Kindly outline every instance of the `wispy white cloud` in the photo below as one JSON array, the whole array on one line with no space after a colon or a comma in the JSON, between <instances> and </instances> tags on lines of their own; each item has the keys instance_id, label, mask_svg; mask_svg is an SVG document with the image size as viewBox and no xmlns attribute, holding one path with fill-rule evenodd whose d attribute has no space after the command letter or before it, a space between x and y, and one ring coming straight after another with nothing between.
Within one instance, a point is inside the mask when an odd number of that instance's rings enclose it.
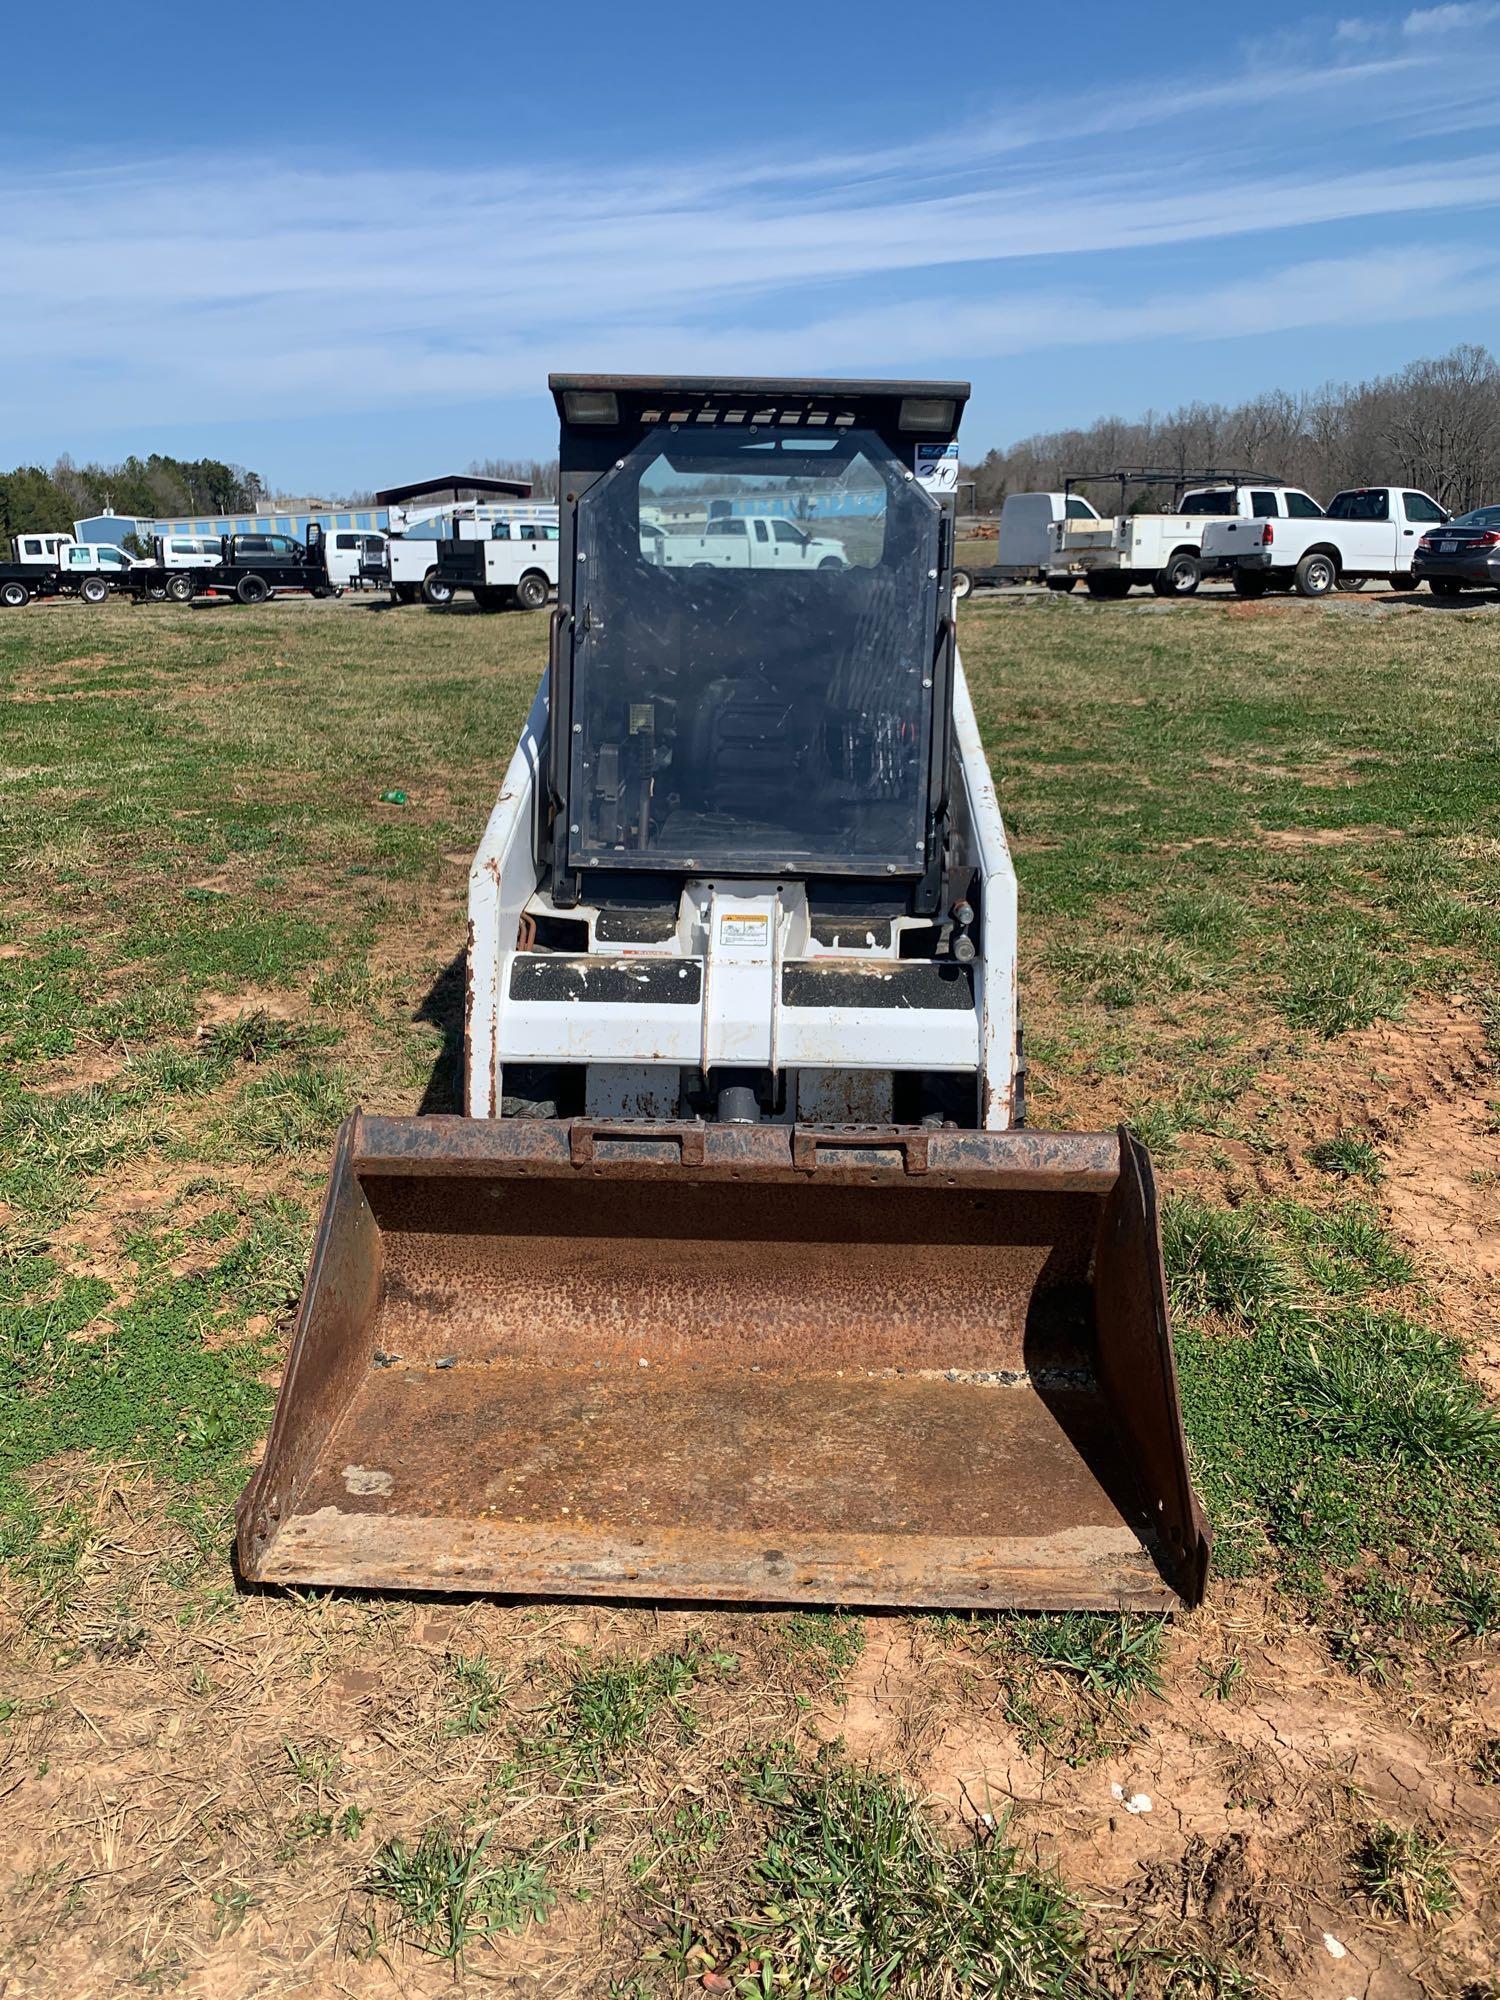
<instances>
[{"instance_id":1,"label":"wispy white cloud","mask_svg":"<svg viewBox=\"0 0 1500 2000\"><path fill-rule=\"evenodd\" d=\"M271 158L145 159L106 172L68 165L13 181L0 220L8 309L0 318L0 419L23 431L39 406L68 409L76 430L178 419L243 419L488 398L536 390L548 365L895 368L1114 340L1209 339L1302 326L1370 324L1495 306L1495 265L1477 253L1441 251L1425 240L1427 220L1497 206L1500 54L1475 53L1456 88L1451 66L1401 42L1390 52L1307 68L1262 61L1225 77L1166 79L1148 90L1009 104L934 139L797 155L741 152L635 161L608 171L535 165L331 172ZM1311 255L1305 231L1338 230L1372 217L1400 224L1408 246L1369 257ZM1212 246L1235 244L1232 284L1197 275ZM1477 140L1463 160L1436 136L1457 111ZM1353 15L1323 39L1357 44ZM1150 283L1131 275L1150 252Z\"/></svg>"},{"instance_id":2,"label":"wispy white cloud","mask_svg":"<svg viewBox=\"0 0 1500 2000\"><path fill-rule=\"evenodd\" d=\"M1450 4L1442 4L1414 9L1402 21L1403 34L1413 37L1477 30L1500 19L1500 0L1450 0Z\"/></svg>"}]
</instances>

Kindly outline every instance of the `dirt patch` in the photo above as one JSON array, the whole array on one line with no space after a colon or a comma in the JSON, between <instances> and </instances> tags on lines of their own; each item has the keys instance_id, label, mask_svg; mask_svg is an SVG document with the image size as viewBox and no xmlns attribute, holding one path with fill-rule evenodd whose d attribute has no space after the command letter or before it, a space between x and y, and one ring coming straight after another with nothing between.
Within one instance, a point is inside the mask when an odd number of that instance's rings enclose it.
<instances>
[{"instance_id":1,"label":"dirt patch","mask_svg":"<svg viewBox=\"0 0 1500 2000\"><path fill-rule=\"evenodd\" d=\"M1452 1065L1427 1085L1426 1101L1416 1104L1406 1125L1383 1148L1388 1171L1380 1199L1393 1231L1411 1248L1437 1292L1446 1321L1469 1339L1471 1359L1490 1396L1500 1402L1500 1108L1500 1080L1486 1063L1475 1060L1475 1074L1462 1065L1477 1053L1461 1044L1451 1051Z\"/></svg>"},{"instance_id":2,"label":"dirt patch","mask_svg":"<svg viewBox=\"0 0 1500 2000\"><path fill-rule=\"evenodd\" d=\"M10 703L18 705L37 705L109 699L139 699L143 688L136 686L84 689L56 692L12 691L7 698Z\"/></svg>"},{"instance_id":3,"label":"dirt patch","mask_svg":"<svg viewBox=\"0 0 1500 2000\"><path fill-rule=\"evenodd\" d=\"M30 1086L34 1095L41 1097L59 1097L109 1083L118 1076L124 1064L124 1057L119 1054L96 1050L59 1066L49 1065L45 1074Z\"/></svg>"},{"instance_id":4,"label":"dirt patch","mask_svg":"<svg viewBox=\"0 0 1500 2000\"><path fill-rule=\"evenodd\" d=\"M1260 831L1259 840L1262 846L1276 850L1336 847L1350 844L1405 839L1402 830L1379 827L1353 827L1349 828L1287 829L1270 829Z\"/></svg>"},{"instance_id":5,"label":"dirt patch","mask_svg":"<svg viewBox=\"0 0 1500 2000\"><path fill-rule=\"evenodd\" d=\"M917 1747L934 1736L932 1689L928 1671L935 1650L909 1622L898 1618L864 1620L865 1644L861 1655L837 1691L818 1704L811 1717L814 1729L827 1740L841 1740L850 1756L861 1762L899 1765L909 1762Z\"/></svg>"},{"instance_id":6,"label":"dirt patch","mask_svg":"<svg viewBox=\"0 0 1500 2000\"><path fill-rule=\"evenodd\" d=\"M246 1016L262 1015L271 1020L285 1022L297 1020L306 1009L305 997L251 987L232 995L215 992L206 993L200 1000L198 1034L200 1038L214 1028L232 1023Z\"/></svg>"},{"instance_id":7,"label":"dirt patch","mask_svg":"<svg viewBox=\"0 0 1500 2000\"><path fill-rule=\"evenodd\" d=\"M936 1803L969 1822L1007 1823L1094 1905L1117 1913L1123 1934L1180 1954L1231 1952L1278 1994L1398 1996L1422 1990L1412 1982L1442 1966L1455 1976L1426 1990L1453 1994L1484 1960L1486 1928L1500 1916L1488 1857L1500 1835L1500 1794L1474 1782L1463 1740L1442 1741L1424 1722L1430 1699L1413 1686L1398 1718L1376 1693L1350 1680L1329 1681L1326 1655L1313 1634L1273 1622L1256 1592L1221 1588L1214 1604L1173 1627L1162 1697L1139 1698L1123 1718L1117 1752L1075 1765L1022 1743L1001 1715L982 1662L968 1678L966 1710L959 1690L945 1689L946 1725L914 1774ZM1429 1820L1466 1856L1464 1909L1438 1939L1378 1919L1350 1879L1349 1858L1364 1824ZM1473 1651L1463 1665L1477 1699L1476 1731L1493 1725L1494 1697ZM1243 1668L1231 1697L1214 1695L1214 1674L1231 1655ZM1348 1954L1335 1961L1321 1942L1327 1930Z\"/></svg>"},{"instance_id":8,"label":"dirt patch","mask_svg":"<svg viewBox=\"0 0 1500 2000\"><path fill-rule=\"evenodd\" d=\"M1237 621L1266 619L1299 615L1303 610L1302 603L1288 598L1246 599L1236 599L1225 606L1224 616Z\"/></svg>"}]
</instances>

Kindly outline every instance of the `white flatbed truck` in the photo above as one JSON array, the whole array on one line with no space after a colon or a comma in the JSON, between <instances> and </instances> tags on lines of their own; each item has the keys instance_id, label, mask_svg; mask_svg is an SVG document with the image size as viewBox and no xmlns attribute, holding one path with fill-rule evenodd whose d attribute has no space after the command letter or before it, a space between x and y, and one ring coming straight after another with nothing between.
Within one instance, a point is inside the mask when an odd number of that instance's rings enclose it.
<instances>
[{"instance_id":1,"label":"white flatbed truck","mask_svg":"<svg viewBox=\"0 0 1500 2000\"><path fill-rule=\"evenodd\" d=\"M10 609L21 608L34 598L73 595L91 604L102 604L133 567L132 558L114 544L79 543L70 535L47 532L26 532L13 536L15 560L0 564L0 606Z\"/></svg>"}]
</instances>

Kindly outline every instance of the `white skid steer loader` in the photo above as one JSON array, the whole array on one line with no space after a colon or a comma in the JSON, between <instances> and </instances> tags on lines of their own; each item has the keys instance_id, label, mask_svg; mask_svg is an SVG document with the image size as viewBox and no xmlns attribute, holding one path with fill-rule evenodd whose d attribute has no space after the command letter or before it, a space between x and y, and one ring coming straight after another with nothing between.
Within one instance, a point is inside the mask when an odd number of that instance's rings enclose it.
<instances>
[{"instance_id":1,"label":"white skid steer loader","mask_svg":"<svg viewBox=\"0 0 1500 2000\"><path fill-rule=\"evenodd\" d=\"M247 1578L287 1583L899 1606L1162 1608L1202 1597L1209 1541L1189 1477L1168 1329L1154 1190L1148 1156L1127 1133L1051 1134L1024 1130L1015 874L954 637L952 445L967 384L554 376L561 427L561 580L547 668L471 870L464 1117L352 1117L343 1129L267 1454L240 1502L238 1556Z\"/></svg>"}]
</instances>

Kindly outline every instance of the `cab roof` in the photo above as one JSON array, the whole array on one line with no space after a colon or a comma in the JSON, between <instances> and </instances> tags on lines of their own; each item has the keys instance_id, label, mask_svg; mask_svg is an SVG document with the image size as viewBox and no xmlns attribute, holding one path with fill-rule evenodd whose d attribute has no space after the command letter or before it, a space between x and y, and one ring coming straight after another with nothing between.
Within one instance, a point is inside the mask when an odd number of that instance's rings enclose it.
<instances>
[{"instance_id":1,"label":"cab roof","mask_svg":"<svg viewBox=\"0 0 1500 2000\"><path fill-rule=\"evenodd\" d=\"M971 390L967 381L897 380L727 376L641 376L552 373L548 380L563 426L618 427L668 419L679 412L694 423L732 420L732 412L742 412L742 420L794 424L856 423L946 438L954 436ZM581 418L573 412L580 397L614 398L614 413ZM905 423L901 422L903 405L930 405L930 410L908 409Z\"/></svg>"}]
</instances>

